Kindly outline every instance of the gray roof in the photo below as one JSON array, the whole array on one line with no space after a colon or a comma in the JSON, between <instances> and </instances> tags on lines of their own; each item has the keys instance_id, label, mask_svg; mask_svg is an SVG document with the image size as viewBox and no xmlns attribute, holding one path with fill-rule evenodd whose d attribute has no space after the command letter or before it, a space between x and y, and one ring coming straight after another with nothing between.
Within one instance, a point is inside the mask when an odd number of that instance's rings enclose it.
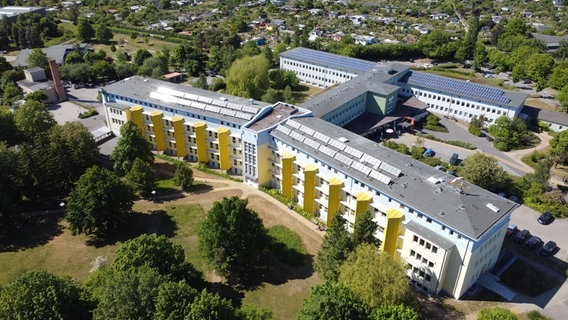
<instances>
[{"instance_id":1,"label":"gray roof","mask_svg":"<svg viewBox=\"0 0 568 320\"><path fill-rule=\"evenodd\" d=\"M417 234L436 245L442 248L447 251L448 250L455 246L454 243L441 236L437 233L425 227L414 221L410 220L406 223L405 228Z\"/></svg>"},{"instance_id":2,"label":"gray roof","mask_svg":"<svg viewBox=\"0 0 568 320\"><path fill-rule=\"evenodd\" d=\"M544 121L561 125L568 126L568 113L564 112L560 112L543 109L527 106L525 106L522 112L533 118Z\"/></svg>"},{"instance_id":3,"label":"gray roof","mask_svg":"<svg viewBox=\"0 0 568 320\"><path fill-rule=\"evenodd\" d=\"M113 94L138 100L166 107L172 110L172 115L177 113L182 115L186 112L222 120L226 120L243 125L250 121L264 108L270 105L270 104L232 96L179 84L138 76L133 76L106 86L102 90L107 93ZM160 95L166 95L163 97L172 101L159 99ZM122 106L118 103L112 106L119 107ZM183 94L185 98L181 97Z\"/></svg>"},{"instance_id":4,"label":"gray roof","mask_svg":"<svg viewBox=\"0 0 568 320\"><path fill-rule=\"evenodd\" d=\"M8 6L6 7L0 7L0 20L3 16L7 16L11 21L15 21L18 15L28 13L34 13L39 14L43 16L47 15L46 14L45 8L41 7L16 6Z\"/></svg>"},{"instance_id":5,"label":"gray roof","mask_svg":"<svg viewBox=\"0 0 568 320\"><path fill-rule=\"evenodd\" d=\"M321 94L308 100L299 106L312 111L315 117L321 117L336 109L343 104L348 102L361 95L370 92L378 94L383 96L387 96L399 90L398 86L392 85L385 82L401 72L408 70L408 67L397 63L387 63L383 64L378 64L370 71L362 75L356 77L342 84L337 87L333 87Z\"/></svg>"},{"instance_id":6,"label":"gray roof","mask_svg":"<svg viewBox=\"0 0 568 320\"><path fill-rule=\"evenodd\" d=\"M546 35L535 33L531 33L531 36L536 39L544 42L547 46L552 47L558 47L560 43L563 39L568 39L568 36L556 36Z\"/></svg>"},{"instance_id":7,"label":"gray roof","mask_svg":"<svg viewBox=\"0 0 568 320\"><path fill-rule=\"evenodd\" d=\"M318 118L311 117L288 120L284 125L280 125L271 134L275 137L291 145L305 153L325 163L392 198L471 239L479 239L518 205L515 203L469 183L463 182L463 193L448 183L456 177L454 177L416 160L339 127L332 126L327 122ZM365 160L357 158L356 152L351 151L341 151L329 143L325 143L297 128L292 126L299 124L336 140L342 137L350 141L344 144L358 151L363 155L371 156L389 165L393 170L387 167L376 169L389 183L381 182L378 177L373 179L362 171L355 168ZM321 146L343 155L344 156L331 156ZM499 212L495 213L486 206L490 203L499 208ZM436 184L429 181L431 177L442 180ZM314 140L320 143L320 149L314 149ZM300 141L307 137L311 137L308 144ZM349 164L345 164L350 159L354 161ZM397 168L401 174L396 175Z\"/></svg>"},{"instance_id":8,"label":"gray roof","mask_svg":"<svg viewBox=\"0 0 568 320\"><path fill-rule=\"evenodd\" d=\"M57 64L62 65L64 64L66 55L74 50L73 44L64 44L62 45L58 45L52 46L45 48L41 48L48 58L55 60ZM27 59L29 55L33 49L22 49L12 64L15 66L28 66ZM87 48L87 43L80 43L81 51L85 51Z\"/></svg>"},{"instance_id":9,"label":"gray roof","mask_svg":"<svg viewBox=\"0 0 568 320\"><path fill-rule=\"evenodd\" d=\"M368 72L374 67L375 63L370 61L348 57L316 50L298 47L282 53L281 52L280 57L287 58L317 66L333 69L359 75Z\"/></svg>"}]
</instances>

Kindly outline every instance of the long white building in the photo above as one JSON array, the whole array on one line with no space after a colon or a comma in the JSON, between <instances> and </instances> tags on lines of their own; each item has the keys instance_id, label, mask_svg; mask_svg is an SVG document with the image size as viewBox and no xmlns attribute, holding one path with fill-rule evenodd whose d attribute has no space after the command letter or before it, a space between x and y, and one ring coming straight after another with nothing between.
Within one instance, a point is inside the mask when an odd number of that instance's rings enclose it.
<instances>
[{"instance_id":1,"label":"long white building","mask_svg":"<svg viewBox=\"0 0 568 320\"><path fill-rule=\"evenodd\" d=\"M408 264L408 278L413 284L432 294L443 291L458 299L486 272L491 269L497 260L511 213L518 207L515 203L442 172L342 128L363 114L387 115L396 113L402 83L409 83L407 66L395 63L375 64L372 70L347 81L299 106L278 103L271 105L194 88L136 76L107 86L101 90L107 123L117 135L124 121L132 120L143 132L156 150L194 162L199 162L241 176L246 184L274 188L328 225L335 214L342 214L348 222L348 228L352 230L356 215L369 209L379 227L375 236L382 241L381 251L403 258Z\"/></svg>"},{"instance_id":2,"label":"long white building","mask_svg":"<svg viewBox=\"0 0 568 320\"><path fill-rule=\"evenodd\" d=\"M512 91L477 84L407 69L403 75L393 85L399 87L398 94L406 97L414 96L427 105L429 111L441 116L447 116L469 122L472 117L482 115L486 117L489 124L494 123L495 119L505 115L511 118L519 116L528 95ZM285 52L280 55L280 68L295 72L299 80L308 84L326 88L330 86L342 83L380 68L383 63L377 63L304 48L296 48Z\"/></svg>"}]
</instances>

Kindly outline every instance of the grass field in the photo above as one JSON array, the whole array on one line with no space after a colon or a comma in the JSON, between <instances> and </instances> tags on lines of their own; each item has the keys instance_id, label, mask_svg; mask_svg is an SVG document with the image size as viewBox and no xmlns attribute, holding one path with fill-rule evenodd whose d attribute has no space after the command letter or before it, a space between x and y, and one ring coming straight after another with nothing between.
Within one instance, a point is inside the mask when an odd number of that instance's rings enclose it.
<instances>
[{"instance_id":1,"label":"grass field","mask_svg":"<svg viewBox=\"0 0 568 320\"><path fill-rule=\"evenodd\" d=\"M98 257L105 257L109 263L113 260L118 245L143 233L164 234L184 248L187 260L206 275L206 280L211 281L211 269L199 254L197 247L199 229L206 216L206 212L201 206L189 204L177 205L163 205L141 200L134 205L134 212L127 223L128 227L119 235L111 237L103 242L92 241L86 236L73 236L68 229L61 212L35 218L35 223L18 230L13 237L3 239L0 249L0 285L5 284L24 272L40 268L57 274L68 275L79 281L83 281L89 276L92 262ZM273 252L268 253L265 260L267 265L262 274L257 275L260 284L247 291L229 290L226 296L240 303L251 303L273 310L275 319L288 319L295 318L301 303L309 293L311 287L321 282L318 276L314 274L311 262L311 256L307 254L298 235L284 226L278 225L269 228ZM161 180L161 187L168 187L171 180Z\"/></svg>"}]
</instances>

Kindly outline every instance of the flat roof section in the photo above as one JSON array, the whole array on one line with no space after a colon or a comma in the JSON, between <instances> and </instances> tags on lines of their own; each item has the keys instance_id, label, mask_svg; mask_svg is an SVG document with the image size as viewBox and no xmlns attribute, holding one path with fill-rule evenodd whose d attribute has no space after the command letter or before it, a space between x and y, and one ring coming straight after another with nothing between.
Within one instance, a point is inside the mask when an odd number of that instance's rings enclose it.
<instances>
[{"instance_id":1,"label":"flat roof section","mask_svg":"<svg viewBox=\"0 0 568 320\"><path fill-rule=\"evenodd\" d=\"M249 128L255 131L259 132L270 128L294 115L295 116L299 116L307 114L306 110L297 108L296 106L280 102L279 102L273 106L272 110L269 111L259 119L256 120Z\"/></svg>"},{"instance_id":2,"label":"flat roof section","mask_svg":"<svg viewBox=\"0 0 568 320\"><path fill-rule=\"evenodd\" d=\"M318 66L351 73L359 75L368 72L375 66L375 62L343 56L339 55L316 50L299 47L284 52L280 54L280 57L287 58Z\"/></svg>"}]
</instances>

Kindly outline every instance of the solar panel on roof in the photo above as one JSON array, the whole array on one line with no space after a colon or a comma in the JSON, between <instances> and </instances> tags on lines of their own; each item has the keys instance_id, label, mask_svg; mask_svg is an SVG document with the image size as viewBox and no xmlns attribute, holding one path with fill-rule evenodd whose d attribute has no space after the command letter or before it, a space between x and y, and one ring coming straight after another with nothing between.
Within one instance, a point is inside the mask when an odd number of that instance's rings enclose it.
<instances>
[{"instance_id":1,"label":"solar panel on roof","mask_svg":"<svg viewBox=\"0 0 568 320\"><path fill-rule=\"evenodd\" d=\"M386 163L387 162L382 162L379 168L397 177L400 175L401 171L401 170Z\"/></svg>"},{"instance_id":2,"label":"solar panel on roof","mask_svg":"<svg viewBox=\"0 0 568 320\"><path fill-rule=\"evenodd\" d=\"M295 131L291 131L290 136L291 137L301 142L304 142L302 141L306 138L304 136Z\"/></svg>"},{"instance_id":3,"label":"solar panel on roof","mask_svg":"<svg viewBox=\"0 0 568 320\"><path fill-rule=\"evenodd\" d=\"M323 145L319 145L321 146L317 149L328 156L333 158L336 153L334 150Z\"/></svg>"},{"instance_id":4,"label":"solar panel on roof","mask_svg":"<svg viewBox=\"0 0 568 320\"><path fill-rule=\"evenodd\" d=\"M221 109L221 108L216 106L210 105L209 105L205 107L205 110L216 113L219 113Z\"/></svg>"},{"instance_id":5,"label":"solar panel on roof","mask_svg":"<svg viewBox=\"0 0 568 320\"><path fill-rule=\"evenodd\" d=\"M242 106L242 111L255 114L257 113L258 109L253 107L247 106Z\"/></svg>"},{"instance_id":6,"label":"solar panel on roof","mask_svg":"<svg viewBox=\"0 0 568 320\"><path fill-rule=\"evenodd\" d=\"M235 114L236 117L239 118L243 119L248 120L251 118L251 115L247 114L248 113L238 112L238 110Z\"/></svg>"},{"instance_id":7,"label":"solar panel on roof","mask_svg":"<svg viewBox=\"0 0 568 320\"><path fill-rule=\"evenodd\" d=\"M351 166L355 169L359 171L365 175L365 176L369 174L371 170L372 169L359 162L355 161L354 161Z\"/></svg>"},{"instance_id":8,"label":"solar panel on roof","mask_svg":"<svg viewBox=\"0 0 568 320\"><path fill-rule=\"evenodd\" d=\"M226 115L233 117L234 117L236 112L234 110L226 109L221 109L220 113Z\"/></svg>"},{"instance_id":9,"label":"solar panel on roof","mask_svg":"<svg viewBox=\"0 0 568 320\"><path fill-rule=\"evenodd\" d=\"M291 127L296 128L294 129L299 129L301 125L297 122L293 120L289 120L285 123Z\"/></svg>"},{"instance_id":10,"label":"solar panel on roof","mask_svg":"<svg viewBox=\"0 0 568 320\"><path fill-rule=\"evenodd\" d=\"M501 89L493 88L474 83L451 79L429 74L419 72L411 71L407 81L407 83L446 92L450 91L457 94L473 97L485 100L507 104L512 100L505 96L505 92Z\"/></svg>"},{"instance_id":11,"label":"solar panel on roof","mask_svg":"<svg viewBox=\"0 0 568 320\"><path fill-rule=\"evenodd\" d=\"M178 97L182 97L184 96L184 92L178 91L170 88L164 87L159 87L157 91L161 93L163 93L171 95Z\"/></svg>"},{"instance_id":12,"label":"solar panel on roof","mask_svg":"<svg viewBox=\"0 0 568 320\"><path fill-rule=\"evenodd\" d=\"M298 129L301 131L311 136L315 133L315 130L312 129L303 125Z\"/></svg>"},{"instance_id":13,"label":"solar panel on roof","mask_svg":"<svg viewBox=\"0 0 568 320\"><path fill-rule=\"evenodd\" d=\"M197 101L198 100L198 96L194 94L189 93L185 93L183 96L184 98Z\"/></svg>"},{"instance_id":14,"label":"solar panel on roof","mask_svg":"<svg viewBox=\"0 0 568 320\"><path fill-rule=\"evenodd\" d=\"M338 154L335 154L334 158L339 161L343 163L348 166L351 166L351 164L353 161L348 157L340 153L336 153Z\"/></svg>"},{"instance_id":15,"label":"solar panel on roof","mask_svg":"<svg viewBox=\"0 0 568 320\"><path fill-rule=\"evenodd\" d=\"M382 174L372 169L369 175L370 177L383 183L387 185L390 184L391 180L389 177Z\"/></svg>"},{"instance_id":16,"label":"solar panel on roof","mask_svg":"<svg viewBox=\"0 0 568 320\"><path fill-rule=\"evenodd\" d=\"M192 105L192 107L203 110L205 109L206 105L202 103L197 102L193 102Z\"/></svg>"},{"instance_id":17,"label":"solar panel on roof","mask_svg":"<svg viewBox=\"0 0 568 320\"><path fill-rule=\"evenodd\" d=\"M371 156L367 154L364 154L361 160L364 162L365 162L374 167L375 169L378 168L381 163L382 162L378 159Z\"/></svg>"},{"instance_id":18,"label":"solar panel on roof","mask_svg":"<svg viewBox=\"0 0 568 320\"><path fill-rule=\"evenodd\" d=\"M363 152L360 151L353 148L349 146L346 146L344 150L344 152L349 154L355 157L356 158L361 158L363 156Z\"/></svg>"},{"instance_id":19,"label":"solar panel on roof","mask_svg":"<svg viewBox=\"0 0 568 320\"><path fill-rule=\"evenodd\" d=\"M281 125L277 126L276 130L281 132L285 134L285 135L289 135L291 131L290 129Z\"/></svg>"},{"instance_id":20,"label":"solar panel on roof","mask_svg":"<svg viewBox=\"0 0 568 320\"><path fill-rule=\"evenodd\" d=\"M363 73L371 70L375 66L374 62L367 61L343 56L320 51L312 50L304 48L297 48L282 54L282 56L286 58L301 60L310 64L342 70L348 69L354 71L354 73Z\"/></svg>"},{"instance_id":21,"label":"solar panel on roof","mask_svg":"<svg viewBox=\"0 0 568 320\"><path fill-rule=\"evenodd\" d=\"M342 151L346 146L346 145L339 141L334 139L330 138L328 142L328 144L333 146L338 149Z\"/></svg>"},{"instance_id":22,"label":"solar panel on roof","mask_svg":"<svg viewBox=\"0 0 568 320\"><path fill-rule=\"evenodd\" d=\"M212 103L213 104L221 107L225 107L227 104L227 102L225 101L214 99Z\"/></svg>"},{"instance_id":23,"label":"solar panel on roof","mask_svg":"<svg viewBox=\"0 0 568 320\"><path fill-rule=\"evenodd\" d=\"M320 147L320 143L317 142L311 139L306 137L303 142L307 145L317 150Z\"/></svg>"},{"instance_id":24,"label":"solar panel on roof","mask_svg":"<svg viewBox=\"0 0 568 320\"><path fill-rule=\"evenodd\" d=\"M239 104L234 103L230 102L228 104L227 102L227 107L234 110L241 110L242 108L243 107Z\"/></svg>"},{"instance_id":25,"label":"solar panel on roof","mask_svg":"<svg viewBox=\"0 0 568 320\"><path fill-rule=\"evenodd\" d=\"M213 100L212 98L201 96L199 96L198 99L198 101L208 104L211 104Z\"/></svg>"},{"instance_id":26,"label":"solar panel on roof","mask_svg":"<svg viewBox=\"0 0 568 320\"><path fill-rule=\"evenodd\" d=\"M324 143L328 143L328 142L330 138L327 136L319 132L315 132L313 136Z\"/></svg>"},{"instance_id":27,"label":"solar panel on roof","mask_svg":"<svg viewBox=\"0 0 568 320\"><path fill-rule=\"evenodd\" d=\"M192 104L192 102L191 101L186 99L178 98L176 102L181 105L187 106L191 106Z\"/></svg>"}]
</instances>

